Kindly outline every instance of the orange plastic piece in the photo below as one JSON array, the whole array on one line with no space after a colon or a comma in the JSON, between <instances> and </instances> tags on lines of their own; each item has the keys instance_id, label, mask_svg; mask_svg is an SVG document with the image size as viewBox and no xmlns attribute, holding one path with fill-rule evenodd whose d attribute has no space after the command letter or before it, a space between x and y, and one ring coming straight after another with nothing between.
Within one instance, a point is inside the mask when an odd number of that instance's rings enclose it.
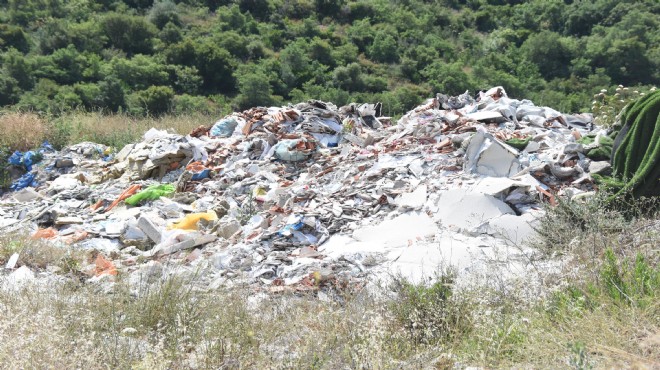
<instances>
[{"instance_id":1,"label":"orange plastic piece","mask_svg":"<svg viewBox=\"0 0 660 370\"><path fill-rule=\"evenodd\" d=\"M121 193L119 197L108 206L105 210L105 212L109 211L117 205L122 201L137 193L141 188L141 185L137 184L135 184L128 187L125 191Z\"/></svg>"},{"instance_id":2,"label":"orange plastic piece","mask_svg":"<svg viewBox=\"0 0 660 370\"><path fill-rule=\"evenodd\" d=\"M34 239L51 239L55 238L58 234L57 230L51 227L43 229L41 229L37 230L32 236L31 238Z\"/></svg>"},{"instance_id":3,"label":"orange plastic piece","mask_svg":"<svg viewBox=\"0 0 660 370\"><path fill-rule=\"evenodd\" d=\"M201 220L213 221L218 219L217 214L212 210L205 213L195 213L187 215L177 223L169 225L167 229L194 230L198 230L197 223Z\"/></svg>"},{"instance_id":4,"label":"orange plastic piece","mask_svg":"<svg viewBox=\"0 0 660 370\"><path fill-rule=\"evenodd\" d=\"M95 268L95 276L100 276L106 274L113 275L117 275L117 271L115 266L110 260L106 259L103 255L99 253L96 258L95 263L96 267Z\"/></svg>"},{"instance_id":5,"label":"orange plastic piece","mask_svg":"<svg viewBox=\"0 0 660 370\"><path fill-rule=\"evenodd\" d=\"M104 202L102 201L104 200L100 200L89 208L94 211L102 207Z\"/></svg>"}]
</instances>

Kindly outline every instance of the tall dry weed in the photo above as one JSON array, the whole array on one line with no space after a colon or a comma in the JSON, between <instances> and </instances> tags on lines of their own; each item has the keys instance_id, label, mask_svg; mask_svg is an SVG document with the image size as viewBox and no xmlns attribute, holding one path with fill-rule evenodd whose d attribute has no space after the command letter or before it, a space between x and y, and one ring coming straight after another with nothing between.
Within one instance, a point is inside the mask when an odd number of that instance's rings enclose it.
<instances>
[{"instance_id":1,"label":"tall dry weed","mask_svg":"<svg viewBox=\"0 0 660 370\"><path fill-rule=\"evenodd\" d=\"M0 114L0 146L11 151L18 150L25 151L39 146L44 140L48 138L49 132L48 125L44 120L34 113L14 112Z\"/></svg>"},{"instance_id":2,"label":"tall dry weed","mask_svg":"<svg viewBox=\"0 0 660 370\"><path fill-rule=\"evenodd\" d=\"M204 115L171 116L153 117L135 117L124 114L116 114L108 115L97 113L72 112L61 116L51 122L54 133L54 143L59 147L85 141L90 141L115 147L119 149L129 143L141 141L143 134L151 128L170 130L180 134L188 134L192 129L202 125L209 125L214 122L214 118Z\"/></svg>"}]
</instances>

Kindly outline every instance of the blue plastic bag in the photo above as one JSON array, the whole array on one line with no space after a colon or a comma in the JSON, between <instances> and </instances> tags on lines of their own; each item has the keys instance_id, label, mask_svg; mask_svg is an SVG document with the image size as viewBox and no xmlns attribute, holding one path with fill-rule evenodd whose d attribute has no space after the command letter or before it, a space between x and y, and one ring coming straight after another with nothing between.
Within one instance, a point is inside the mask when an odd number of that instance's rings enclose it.
<instances>
[{"instance_id":1,"label":"blue plastic bag","mask_svg":"<svg viewBox=\"0 0 660 370\"><path fill-rule=\"evenodd\" d=\"M32 151L28 151L24 153L16 151L9 157L8 162L11 164L17 166L23 166L28 172L32 170L32 166L36 161L36 153Z\"/></svg>"},{"instance_id":2,"label":"blue plastic bag","mask_svg":"<svg viewBox=\"0 0 660 370\"><path fill-rule=\"evenodd\" d=\"M29 172L25 174L20 178L13 182L10 188L12 191L16 191L20 190L29 186L31 187L35 187L39 186L35 179L35 174Z\"/></svg>"},{"instance_id":3,"label":"blue plastic bag","mask_svg":"<svg viewBox=\"0 0 660 370\"><path fill-rule=\"evenodd\" d=\"M22 160L22 162L24 166L28 172L32 170L32 166L36 161L35 159L36 153L32 151L29 151L24 153Z\"/></svg>"},{"instance_id":4,"label":"blue plastic bag","mask_svg":"<svg viewBox=\"0 0 660 370\"><path fill-rule=\"evenodd\" d=\"M193 174L191 180L196 181L198 181L209 177L210 175L210 169L205 169L201 171Z\"/></svg>"},{"instance_id":5,"label":"blue plastic bag","mask_svg":"<svg viewBox=\"0 0 660 370\"><path fill-rule=\"evenodd\" d=\"M43 153L48 152L55 152L55 150L53 146L46 140L42 143L42 144L38 151L43 154Z\"/></svg>"},{"instance_id":6,"label":"blue plastic bag","mask_svg":"<svg viewBox=\"0 0 660 370\"><path fill-rule=\"evenodd\" d=\"M11 164L16 166L20 166L21 164L22 158L23 156L22 152L18 151L16 151L9 157L8 162Z\"/></svg>"},{"instance_id":7,"label":"blue plastic bag","mask_svg":"<svg viewBox=\"0 0 660 370\"><path fill-rule=\"evenodd\" d=\"M297 231L303 228L305 224L302 221L304 217L301 215L290 215L286 225L278 232L279 235L284 236L291 236L293 233L293 231Z\"/></svg>"},{"instance_id":8,"label":"blue plastic bag","mask_svg":"<svg viewBox=\"0 0 660 370\"><path fill-rule=\"evenodd\" d=\"M213 126L210 131L210 136L221 137L227 137L231 136L238 125L238 123L235 118L229 117L230 118L225 118L218 121Z\"/></svg>"}]
</instances>

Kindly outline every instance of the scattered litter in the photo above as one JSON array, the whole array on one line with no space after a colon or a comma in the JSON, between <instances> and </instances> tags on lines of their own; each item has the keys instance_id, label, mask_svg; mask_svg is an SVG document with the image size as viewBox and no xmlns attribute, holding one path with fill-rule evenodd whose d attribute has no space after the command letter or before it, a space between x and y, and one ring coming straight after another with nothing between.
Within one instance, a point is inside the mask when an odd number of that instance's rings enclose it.
<instances>
[{"instance_id":1,"label":"scattered litter","mask_svg":"<svg viewBox=\"0 0 660 370\"><path fill-rule=\"evenodd\" d=\"M158 184L156 185L152 185L136 194L131 196L125 200L125 203L134 206L142 202L150 200L154 200L158 199L163 196L167 196L173 194L175 191L175 187L170 184Z\"/></svg>"},{"instance_id":2,"label":"scattered litter","mask_svg":"<svg viewBox=\"0 0 660 370\"><path fill-rule=\"evenodd\" d=\"M96 277L121 273L144 274L143 269L157 263L161 272L171 266L190 266L212 285L240 282L267 286L275 290L291 285L304 289L316 289L337 279L357 280L397 268L419 275L414 263L432 264L449 255L467 264L478 262L469 251L523 243L534 236L533 225L543 203L556 204L558 194L586 195L598 190L591 176L612 171L607 154L612 139L606 131L594 126L590 115L567 115L527 100L511 99L502 87L495 87L473 98L468 92L455 97L438 94L395 121L382 115L381 104L352 104L342 107L316 100L282 107L257 107L220 118L214 125L199 127L186 136L155 129L146 132L142 141L127 145L117 152L103 145L86 142L56 151L44 144L40 150L13 154L9 163L18 169L12 191L0 199L0 230L27 229L35 239L97 254L89 269Z\"/></svg>"}]
</instances>

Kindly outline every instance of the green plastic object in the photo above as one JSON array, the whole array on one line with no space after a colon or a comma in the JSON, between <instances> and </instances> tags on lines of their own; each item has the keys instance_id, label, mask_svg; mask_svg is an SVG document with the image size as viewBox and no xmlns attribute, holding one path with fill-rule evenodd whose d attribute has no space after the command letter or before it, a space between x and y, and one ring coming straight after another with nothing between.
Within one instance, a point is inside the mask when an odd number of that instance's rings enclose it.
<instances>
[{"instance_id":1,"label":"green plastic object","mask_svg":"<svg viewBox=\"0 0 660 370\"><path fill-rule=\"evenodd\" d=\"M167 196L173 194L175 191L175 187L170 184L159 184L150 186L144 190L126 199L124 203L134 206L141 202L149 200L154 200L158 199L163 196Z\"/></svg>"},{"instance_id":2,"label":"green plastic object","mask_svg":"<svg viewBox=\"0 0 660 370\"><path fill-rule=\"evenodd\" d=\"M621 117L622 128L615 140L612 153L612 164L614 176L618 179L623 181L625 185L615 196L630 192L636 197L645 196L660 196L660 89L645 96L626 107Z\"/></svg>"},{"instance_id":3,"label":"green plastic object","mask_svg":"<svg viewBox=\"0 0 660 370\"><path fill-rule=\"evenodd\" d=\"M506 141L506 145L507 144L519 150L523 150L526 148L530 141L532 137L530 136L529 136L523 139L515 138L513 138Z\"/></svg>"}]
</instances>

